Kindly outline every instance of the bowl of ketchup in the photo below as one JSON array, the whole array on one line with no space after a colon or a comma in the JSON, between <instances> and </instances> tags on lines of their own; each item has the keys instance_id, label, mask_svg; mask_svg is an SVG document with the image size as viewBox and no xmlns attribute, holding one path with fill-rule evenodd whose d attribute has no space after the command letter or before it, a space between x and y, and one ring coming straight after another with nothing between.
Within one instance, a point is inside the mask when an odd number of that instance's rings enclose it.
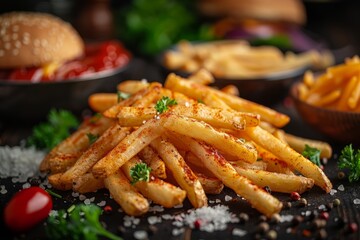
<instances>
[{"instance_id":1,"label":"bowl of ketchup","mask_svg":"<svg viewBox=\"0 0 360 240\"><path fill-rule=\"evenodd\" d=\"M117 40L98 43L85 44L85 54L79 58L62 64L54 63L41 67L22 68L0 71L0 118L23 121L37 121L43 119L47 114L51 108L65 109L71 111L76 114L79 114L88 107L87 99L92 93L99 92L116 92L116 85L123 80L123 74L130 62L131 58L130 52Z\"/></svg>"}]
</instances>

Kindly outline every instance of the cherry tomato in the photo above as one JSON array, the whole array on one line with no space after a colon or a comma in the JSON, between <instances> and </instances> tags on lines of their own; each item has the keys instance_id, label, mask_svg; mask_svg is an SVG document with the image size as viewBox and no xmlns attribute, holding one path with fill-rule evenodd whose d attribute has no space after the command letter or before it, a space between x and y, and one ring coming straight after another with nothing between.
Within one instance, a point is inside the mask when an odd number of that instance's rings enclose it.
<instances>
[{"instance_id":1,"label":"cherry tomato","mask_svg":"<svg viewBox=\"0 0 360 240\"><path fill-rule=\"evenodd\" d=\"M47 217L49 213L52 208L52 200L50 195L46 191L39 187L30 187L19 192L14 195L9 202L5 208L4 213L4 219L5 223L10 229L21 232L29 229L37 224Z\"/></svg>"}]
</instances>

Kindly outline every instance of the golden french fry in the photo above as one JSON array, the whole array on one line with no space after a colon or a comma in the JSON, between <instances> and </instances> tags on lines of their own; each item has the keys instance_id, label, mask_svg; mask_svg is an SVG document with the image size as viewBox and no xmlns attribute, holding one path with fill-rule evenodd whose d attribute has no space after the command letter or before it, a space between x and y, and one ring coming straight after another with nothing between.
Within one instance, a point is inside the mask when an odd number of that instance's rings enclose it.
<instances>
[{"instance_id":1,"label":"golden french fry","mask_svg":"<svg viewBox=\"0 0 360 240\"><path fill-rule=\"evenodd\" d=\"M151 200L155 203L163 206L169 208L173 207L182 203L186 196L186 191L183 190L175 186L153 176L151 176L148 182L144 181L139 181L134 184L134 187L140 191L144 196ZM138 157L134 157L127 162L122 166L122 170L129 180L131 180L130 169L136 165L137 163L141 163L141 161Z\"/></svg>"},{"instance_id":2,"label":"golden french fry","mask_svg":"<svg viewBox=\"0 0 360 240\"><path fill-rule=\"evenodd\" d=\"M49 160L48 165L49 163L49 168L51 173L58 173L67 171L67 170L73 166L82 153L80 152L76 153L59 153L57 154L51 158Z\"/></svg>"},{"instance_id":3,"label":"golden french fry","mask_svg":"<svg viewBox=\"0 0 360 240\"><path fill-rule=\"evenodd\" d=\"M62 183L71 186L74 180L74 179L78 178L86 173L91 170L94 164L102 158L120 142L124 138L129 134L130 130L129 128L123 128L119 125L115 123L100 136L80 157L76 163L62 175L61 179Z\"/></svg>"},{"instance_id":4,"label":"golden french fry","mask_svg":"<svg viewBox=\"0 0 360 240\"><path fill-rule=\"evenodd\" d=\"M265 161L261 161L259 160L253 163L248 163L241 161L230 161L229 159L225 159L228 161L234 166L236 166L247 169L258 170L266 170L268 165Z\"/></svg>"},{"instance_id":5,"label":"golden french fry","mask_svg":"<svg viewBox=\"0 0 360 240\"><path fill-rule=\"evenodd\" d=\"M168 130L176 132L180 134L202 140L212 145L218 149L230 155L247 162L252 163L257 160L257 154L252 144L248 142L244 142L240 140L236 139L232 136L222 132L216 130L206 123L197 121L193 119L171 114L167 116L163 126Z\"/></svg>"},{"instance_id":6,"label":"golden french fry","mask_svg":"<svg viewBox=\"0 0 360 240\"><path fill-rule=\"evenodd\" d=\"M183 189L187 192L187 196L192 205L196 208L207 206L207 198L205 194L204 190L200 182L196 176L193 172L188 166L180 154L174 146L164 137L159 138L150 143L152 147L157 150L158 153L161 157L165 163L167 168L171 171L175 179L182 189Z\"/></svg>"},{"instance_id":7,"label":"golden french fry","mask_svg":"<svg viewBox=\"0 0 360 240\"><path fill-rule=\"evenodd\" d=\"M195 99L203 99L208 93L212 93L216 95L220 98L227 104L234 109L238 111L247 112L261 115L261 119L266 121L278 127L281 127L285 125L289 122L289 117L274 110L247 100L234 96L229 95L218 90L189 81L187 81L180 77L172 73L168 75L165 83L165 87L170 89L174 91L183 93L188 96Z\"/></svg>"},{"instance_id":8,"label":"golden french fry","mask_svg":"<svg viewBox=\"0 0 360 240\"><path fill-rule=\"evenodd\" d=\"M137 192L135 188L130 184L128 179L124 175L121 170L118 170L113 174L104 179L104 183L106 188L110 191L110 193L114 199L122 208L126 214L133 216L138 216L144 214L148 211L149 207L149 203L141 194Z\"/></svg>"},{"instance_id":9,"label":"golden french fry","mask_svg":"<svg viewBox=\"0 0 360 240\"><path fill-rule=\"evenodd\" d=\"M268 186L272 191L277 192L287 193L296 192L302 193L312 188L314 184L314 180L312 179L300 176L283 174L281 173L270 172L262 170L247 169L232 165L236 171L241 175L247 178L260 187Z\"/></svg>"},{"instance_id":10,"label":"golden french fry","mask_svg":"<svg viewBox=\"0 0 360 240\"><path fill-rule=\"evenodd\" d=\"M354 109L355 109L358 104L360 96L360 78L357 78L357 82L353 90L352 91L347 103L348 103L348 107L353 110Z\"/></svg>"},{"instance_id":11,"label":"golden french fry","mask_svg":"<svg viewBox=\"0 0 360 240\"><path fill-rule=\"evenodd\" d=\"M222 191L224 187L223 183L218 179L214 177L210 177L205 175L201 173L195 173L201 184L206 194L220 194Z\"/></svg>"},{"instance_id":12,"label":"golden french fry","mask_svg":"<svg viewBox=\"0 0 360 240\"><path fill-rule=\"evenodd\" d=\"M357 76L353 76L348 82L345 86L342 94L339 99L337 103L336 109L345 111L349 110L348 102L348 98L349 99L353 89L354 89L356 84L358 80L358 78Z\"/></svg>"},{"instance_id":13,"label":"golden french fry","mask_svg":"<svg viewBox=\"0 0 360 240\"><path fill-rule=\"evenodd\" d=\"M341 90L335 90L333 91L332 91L326 95L310 103L313 105L318 106L325 106L330 104L336 101L340 98L341 94Z\"/></svg>"},{"instance_id":14,"label":"golden french fry","mask_svg":"<svg viewBox=\"0 0 360 240\"><path fill-rule=\"evenodd\" d=\"M238 88L234 85L228 85L224 87L221 90L221 91L230 95L236 96L240 96L240 93Z\"/></svg>"},{"instance_id":15,"label":"golden french fry","mask_svg":"<svg viewBox=\"0 0 360 240\"><path fill-rule=\"evenodd\" d=\"M113 93L95 93L91 95L90 95L88 99L88 104L93 111L96 112L100 112L100 113L105 111L118 103L118 98L117 94Z\"/></svg>"},{"instance_id":16,"label":"golden french fry","mask_svg":"<svg viewBox=\"0 0 360 240\"><path fill-rule=\"evenodd\" d=\"M72 186L70 186L70 187L63 184L62 183L60 179L61 179L62 173L57 173L49 175L48 176L48 180L51 185L56 189L64 191L69 190L70 190Z\"/></svg>"},{"instance_id":17,"label":"golden french fry","mask_svg":"<svg viewBox=\"0 0 360 240\"><path fill-rule=\"evenodd\" d=\"M285 133L285 138L290 147L292 148L296 151L300 153L304 152L305 146L306 145L308 145L321 151L320 156L320 157L325 158L330 158L332 155L332 150L331 146L327 143L326 142L309 139L304 138L296 136L291 134Z\"/></svg>"},{"instance_id":18,"label":"golden french fry","mask_svg":"<svg viewBox=\"0 0 360 240\"><path fill-rule=\"evenodd\" d=\"M90 173L86 173L75 179L73 183L73 190L76 192L83 193L94 192L100 189L104 188L104 180L102 179L97 179Z\"/></svg>"},{"instance_id":19,"label":"golden french fry","mask_svg":"<svg viewBox=\"0 0 360 240\"><path fill-rule=\"evenodd\" d=\"M164 163L157 153L149 146L145 146L138 154L138 156L152 169L151 174L161 179L166 179L166 168Z\"/></svg>"},{"instance_id":20,"label":"golden french fry","mask_svg":"<svg viewBox=\"0 0 360 240\"><path fill-rule=\"evenodd\" d=\"M221 99L216 95L212 93L208 93L201 101L202 101L208 106L218 108L229 110L234 110L228 105Z\"/></svg>"},{"instance_id":21,"label":"golden french fry","mask_svg":"<svg viewBox=\"0 0 360 240\"><path fill-rule=\"evenodd\" d=\"M330 181L324 173L319 167L285 144L268 132L259 127L255 127L251 128L247 128L245 131L248 136L256 143L265 149L271 152L275 155L298 171L306 177L314 179L316 185L322 188L325 192L330 192L332 185Z\"/></svg>"},{"instance_id":22,"label":"golden french fry","mask_svg":"<svg viewBox=\"0 0 360 240\"><path fill-rule=\"evenodd\" d=\"M125 80L127 81L123 81L117 85L117 90L123 92L131 94L135 94L135 93L148 87L151 84L146 81L142 80Z\"/></svg>"},{"instance_id":23,"label":"golden french fry","mask_svg":"<svg viewBox=\"0 0 360 240\"><path fill-rule=\"evenodd\" d=\"M280 211L282 207L282 203L274 197L265 191L253 184L246 178L238 174L231 164L224 159L221 155L217 154L216 150L212 147L208 145L203 142L199 142L193 139L188 137L182 136L181 141L189 147L189 150L199 158L207 169L208 169L219 179L228 187L234 190L238 194L245 198L252 206L265 215L269 217L276 213Z\"/></svg>"},{"instance_id":24,"label":"golden french fry","mask_svg":"<svg viewBox=\"0 0 360 240\"><path fill-rule=\"evenodd\" d=\"M215 82L213 81L215 81L213 76L210 72L203 68L195 72L188 77L188 80L196 82L203 85L208 85Z\"/></svg>"},{"instance_id":25,"label":"golden french fry","mask_svg":"<svg viewBox=\"0 0 360 240\"><path fill-rule=\"evenodd\" d=\"M133 157L137 154L146 146L153 140L158 137L162 134L163 130L162 126L163 122L162 118L158 119L153 119L148 121L123 139L122 141L105 156L101 159L93 166L92 171L93 175L98 178L104 178L114 173L127 161Z\"/></svg>"}]
</instances>

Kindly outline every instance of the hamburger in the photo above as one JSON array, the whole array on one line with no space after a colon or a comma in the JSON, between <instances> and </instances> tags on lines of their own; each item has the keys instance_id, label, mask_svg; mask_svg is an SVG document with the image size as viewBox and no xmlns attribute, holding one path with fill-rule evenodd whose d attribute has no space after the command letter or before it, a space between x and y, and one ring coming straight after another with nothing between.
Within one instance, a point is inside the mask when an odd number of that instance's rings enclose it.
<instances>
[{"instance_id":1,"label":"hamburger","mask_svg":"<svg viewBox=\"0 0 360 240\"><path fill-rule=\"evenodd\" d=\"M0 68L2 71L1 77L3 78L10 72L15 69L40 69L43 71L36 71L44 78L48 77L66 62L76 59L84 55L84 43L78 33L70 24L55 16L44 13L22 12L11 12L0 15Z\"/></svg>"}]
</instances>

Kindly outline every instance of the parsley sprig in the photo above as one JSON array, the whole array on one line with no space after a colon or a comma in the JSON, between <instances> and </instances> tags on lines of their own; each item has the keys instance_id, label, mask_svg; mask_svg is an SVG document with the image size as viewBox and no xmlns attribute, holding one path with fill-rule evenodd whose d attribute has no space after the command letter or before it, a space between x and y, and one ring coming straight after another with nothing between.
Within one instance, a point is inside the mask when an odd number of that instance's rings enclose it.
<instances>
[{"instance_id":1,"label":"parsley sprig","mask_svg":"<svg viewBox=\"0 0 360 240\"><path fill-rule=\"evenodd\" d=\"M321 150L312 147L306 144L305 143L305 148L302 154L303 156L307 158L312 162L318 166L321 166L320 159Z\"/></svg>"},{"instance_id":2,"label":"parsley sprig","mask_svg":"<svg viewBox=\"0 0 360 240\"><path fill-rule=\"evenodd\" d=\"M338 165L339 169L348 169L349 172L348 179L350 182L357 181L360 179L360 149L356 149L358 150L356 152L353 148L351 143L350 145L345 146L343 150L341 152L340 156L338 160Z\"/></svg>"},{"instance_id":3,"label":"parsley sprig","mask_svg":"<svg viewBox=\"0 0 360 240\"><path fill-rule=\"evenodd\" d=\"M148 164L144 163L137 163L135 166L130 169L130 175L132 179L131 184L134 184L139 181L144 181L148 182L150 177L151 168L146 165Z\"/></svg>"},{"instance_id":4,"label":"parsley sprig","mask_svg":"<svg viewBox=\"0 0 360 240\"><path fill-rule=\"evenodd\" d=\"M49 150L53 148L63 140L70 135L70 130L74 128L78 127L79 123L76 117L70 112L65 110L61 110L51 109L47 117L47 122L41 123L33 128L31 136L28 137L27 142L27 146L34 146L38 149L42 149Z\"/></svg>"},{"instance_id":5,"label":"parsley sprig","mask_svg":"<svg viewBox=\"0 0 360 240\"><path fill-rule=\"evenodd\" d=\"M113 240L119 240L123 239L119 237L106 230L101 224L99 220L99 216L101 215L102 211L98 206L92 204L88 205L81 204L70 207L73 209L71 211L63 210L59 210L58 214L49 216L47 220L46 235L51 239L57 240L70 239L98 239L98 235Z\"/></svg>"},{"instance_id":6,"label":"parsley sprig","mask_svg":"<svg viewBox=\"0 0 360 240\"><path fill-rule=\"evenodd\" d=\"M117 91L117 101L118 103L129 98L131 95L131 94L120 91Z\"/></svg>"},{"instance_id":7,"label":"parsley sprig","mask_svg":"<svg viewBox=\"0 0 360 240\"><path fill-rule=\"evenodd\" d=\"M155 108L157 112L158 113L160 114L168 110L169 108L169 106L177 105L177 101L175 99L171 99L167 96L164 96L156 103Z\"/></svg>"}]
</instances>

